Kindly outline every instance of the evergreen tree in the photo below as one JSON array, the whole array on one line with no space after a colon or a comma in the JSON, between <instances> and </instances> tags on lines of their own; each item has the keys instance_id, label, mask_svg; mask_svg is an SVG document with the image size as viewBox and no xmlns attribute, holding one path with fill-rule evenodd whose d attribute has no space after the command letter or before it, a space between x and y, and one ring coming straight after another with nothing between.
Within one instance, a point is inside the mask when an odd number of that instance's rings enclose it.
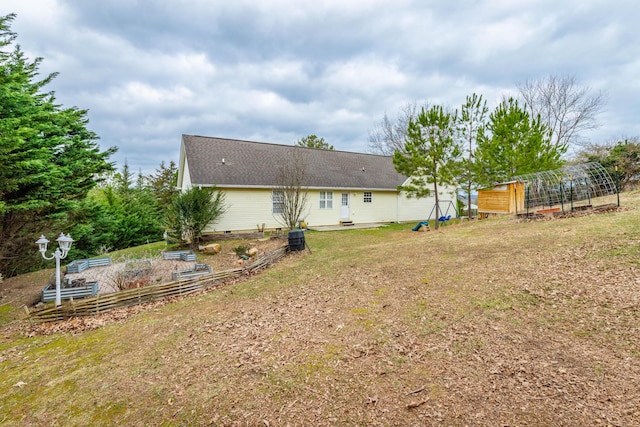
<instances>
[{"instance_id":1,"label":"evergreen tree","mask_svg":"<svg viewBox=\"0 0 640 427\"><path fill-rule=\"evenodd\" d=\"M455 139L456 125L456 114L447 112L440 106L433 106L427 110L423 108L416 118L410 120L407 132L407 138L403 151L396 151L393 156L393 162L397 171L410 178L406 184L397 189L407 192L408 196L422 197L434 194L436 205L436 217L440 217L438 185L456 185L456 178L460 171L460 160L462 152ZM438 227L438 221L436 221L436 230Z\"/></svg>"},{"instance_id":2,"label":"evergreen tree","mask_svg":"<svg viewBox=\"0 0 640 427\"><path fill-rule=\"evenodd\" d=\"M617 172L620 190L626 190L637 189L640 185L640 143L637 138L626 139L623 141L619 141L614 145L609 148L607 156L601 160L601 164L605 167L611 176L614 178Z\"/></svg>"},{"instance_id":3,"label":"evergreen tree","mask_svg":"<svg viewBox=\"0 0 640 427\"><path fill-rule=\"evenodd\" d=\"M99 150L96 134L87 129L87 111L74 108L64 108L56 103L54 93L44 91L44 87L56 76L51 74L41 80L37 80L41 57L29 62L18 45L12 46L17 36L9 30L15 14L0 17L0 242L0 270L6 277L42 266L42 260L32 244L41 232L55 233L69 229L68 215L78 208L79 203L96 184L96 175L112 169L113 165L106 160L117 149Z\"/></svg>"},{"instance_id":4,"label":"evergreen tree","mask_svg":"<svg viewBox=\"0 0 640 427\"><path fill-rule=\"evenodd\" d=\"M160 165L160 169L156 169L156 173L147 177L149 183L152 191L157 201L159 208L162 213L170 206L174 199L179 193L179 189L177 187L177 180L178 172L177 167L174 161L170 161L169 165L167 168L163 160Z\"/></svg>"},{"instance_id":5,"label":"evergreen tree","mask_svg":"<svg viewBox=\"0 0 640 427\"><path fill-rule=\"evenodd\" d=\"M207 187L193 187L177 196L169 208L165 219L168 236L176 240L189 243L195 248L200 240L203 230L209 225L214 223L219 217L223 215L226 209L224 205L224 193L215 190L215 188Z\"/></svg>"},{"instance_id":6,"label":"evergreen tree","mask_svg":"<svg viewBox=\"0 0 640 427\"><path fill-rule=\"evenodd\" d=\"M520 107L516 100L510 98L498 105L495 111L490 114L488 125L484 128L480 129L475 157L475 167L479 183L486 186L499 182L509 181L518 175L556 169L562 166L561 156L567 149L566 145L554 145L550 141L548 128L541 122L540 117L532 118L525 108Z\"/></svg>"},{"instance_id":7,"label":"evergreen tree","mask_svg":"<svg viewBox=\"0 0 640 427\"><path fill-rule=\"evenodd\" d=\"M104 185L92 191L88 196L83 205L85 209L82 218L87 222L80 222L77 227L79 231L78 237L78 249L83 249L93 256L107 249L115 250L161 240L163 232L163 220L157 205L157 201L145 177L139 172L134 184L133 176L126 160L121 170L117 173ZM91 231L91 235L81 234L84 230Z\"/></svg>"},{"instance_id":8,"label":"evergreen tree","mask_svg":"<svg viewBox=\"0 0 640 427\"><path fill-rule=\"evenodd\" d=\"M304 137L297 141L296 146L311 148L325 149L330 150L334 150L333 146L328 144L324 139L315 135L309 135Z\"/></svg>"},{"instance_id":9,"label":"evergreen tree","mask_svg":"<svg viewBox=\"0 0 640 427\"><path fill-rule=\"evenodd\" d=\"M466 183L467 199L467 208L468 218L471 219L471 194L473 185L476 181L474 165L474 151L476 147L477 139L480 132L486 125L486 117L488 109L482 95L473 94L467 97L465 103L461 109L458 130L461 142L465 146L466 154L466 159L463 160L463 167L460 182Z\"/></svg>"}]
</instances>

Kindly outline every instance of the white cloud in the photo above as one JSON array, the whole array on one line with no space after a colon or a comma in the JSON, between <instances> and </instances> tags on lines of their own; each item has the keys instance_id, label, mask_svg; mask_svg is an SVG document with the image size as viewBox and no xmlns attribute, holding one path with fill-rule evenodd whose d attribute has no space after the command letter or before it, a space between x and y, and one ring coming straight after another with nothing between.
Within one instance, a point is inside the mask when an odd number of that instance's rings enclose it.
<instances>
[{"instance_id":1,"label":"white cloud","mask_svg":"<svg viewBox=\"0 0 640 427\"><path fill-rule=\"evenodd\" d=\"M514 92L516 83L554 73L575 74L581 82L609 93L609 106L599 129L585 136L599 141L613 135L640 134L636 119L640 89L637 76L640 72L640 36L635 28L640 14L635 1L620 1L614 6L603 0L557 2L549 0L465 0L447 3L438 2L366 0L347 2L340 0L280 0L219 2L188 0L181 2L132 2L125 0L92 3L82 0L5 0L5 10L19 13L12 29L18 33L18 41L29 57L43 56L42 73L61 72L50 87L64 105L90 109L90 127L100 135L103 146L119 145L116 161L127 158L132 169L154 170L161 161L176 160L182 132L289 144L312 132L323 137L338 149L366 151L368 132L386 111L392 118L406 102L428 102L457 107L473 92L483 95L493 108L504 93Z\"/></svg>"}]
</instances>

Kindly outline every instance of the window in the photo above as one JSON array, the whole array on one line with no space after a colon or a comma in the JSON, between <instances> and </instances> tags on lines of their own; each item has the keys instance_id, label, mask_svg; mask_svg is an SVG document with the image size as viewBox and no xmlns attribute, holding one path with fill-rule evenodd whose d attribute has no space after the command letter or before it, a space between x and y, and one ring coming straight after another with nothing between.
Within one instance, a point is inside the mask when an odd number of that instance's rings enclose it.
<instances>
[{"instance_id":1,"label":"window","mask_svg":"<svg viewBox=\"0 0 640 427\"><path fill-rule=\"evenodd\" d=\"M372 192L369 192L365 191L364 194L364 203L372 203Z\"/></svg>"},{"instance_id":2,"label":"window","mask_svg":"<svg viewBox=\"0 0 640 427\"><path fill-rule=\"evenodd\" d=\"M272 212L275 214L280 214L284 212L284 192L282 191L274 190L272 193Z\"/></svg>"},{"instance_id":3,"label":"window","mask_svg":"<svg viewBox=\"0 0 640 427\"><path fill-rule=\"evenodd\" d=\"M320 209L332 209L333 207L333 194L334 193L330 192L321 191L320 194L320 203L319 205Z\"/></svg>"}]
</instances>

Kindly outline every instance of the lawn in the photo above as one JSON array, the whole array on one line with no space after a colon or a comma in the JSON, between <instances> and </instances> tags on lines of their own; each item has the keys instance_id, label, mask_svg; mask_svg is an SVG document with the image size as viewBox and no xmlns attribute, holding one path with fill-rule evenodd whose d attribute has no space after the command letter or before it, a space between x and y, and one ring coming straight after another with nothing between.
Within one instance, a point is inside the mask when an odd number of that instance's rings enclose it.
<instances>
[{"instance_id":1,"label":"lawn","mask_svg":"<svg viewBox=\"0 0 640 427\"><path fill-rule=\"evenodd\" d=\"M622 194L622 211L546 221L521 222L509 217L453 225L428 232L410 232L412 224L396 225L380 229L306 233L312 251L293 254L258 275L191 298L149 308L88 332L30 336L28 322L5 324L0 345L0 425L235 425L266 426L295 425L385 426L392 425L640 425L640 192ZM8 309L0 305L0 316L9 316Z\"/></svg>"}]
</instances>

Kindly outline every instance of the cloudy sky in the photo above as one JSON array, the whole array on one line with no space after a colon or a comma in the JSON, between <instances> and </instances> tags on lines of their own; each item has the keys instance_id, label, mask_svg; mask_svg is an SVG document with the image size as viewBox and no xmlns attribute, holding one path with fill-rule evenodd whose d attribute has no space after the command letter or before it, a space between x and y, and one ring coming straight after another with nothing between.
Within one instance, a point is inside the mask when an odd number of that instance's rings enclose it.
<instances>
[{"instance_id":1,"label":"cloudy sky","mask_svg":"<svg viewBox=\"0 0 640 427\"><path fill-rule=\"evenodd\" d=\"M461 0L457 1L305 0L155 0L2 0L0 14L18 13L11 29L19 34L17 41L30 58L43 57L41 73L60 72L48 89L54 90L60 103L89 110L90 128L100 136L101 147L118 146L119 152L112 158L120 167L126 158L132 170L152 173L162 161L177 161L182 133L289 144L310 133L323 137L338 150L367 152L369 133L386 113L392 118L409 102L440 104L457 108L473 92L484 95L492 109L504 94L515 93L517 83L550 75L574 75L581 84L607 94L606 110L598 116L600 127L583 135L586 141L603 142L622 137L640 136L640 31L640 7L636 0Z\"/></svg>"}]
</instances>

